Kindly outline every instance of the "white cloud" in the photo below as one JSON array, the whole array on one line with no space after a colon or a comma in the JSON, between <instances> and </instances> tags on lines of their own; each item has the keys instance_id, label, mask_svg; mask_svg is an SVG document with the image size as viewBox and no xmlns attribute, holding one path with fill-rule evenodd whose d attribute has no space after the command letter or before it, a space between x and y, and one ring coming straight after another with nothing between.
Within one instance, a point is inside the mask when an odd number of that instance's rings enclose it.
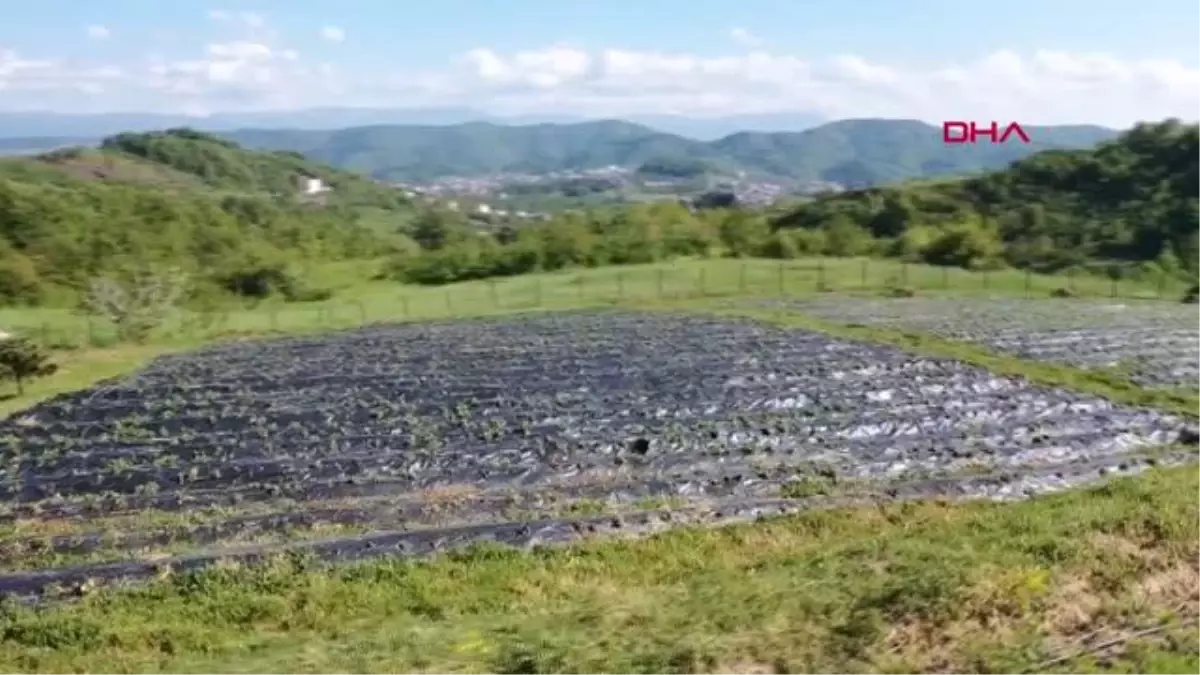
<instances>
[{"instance_id":1,"label":"white cloud","mask_svg":"<svg viewBox=\"0 0 1200 675\"><path fill-rule=\"evenodd\" d=\"M748 47L756 47L762 45L763 41L746 29L741 27L733 27L729 33L729 37L737 44Z\"/></svg>"},{"instance_id":2,"label":"white cloud","mask_svg":"<svg viewBox=\"0 0 1200 675\"><path fill-rule=\"evenodd\" d=\"M381 57L375 67L338 68L336 63L313 63L298 46L281 40L258 13L213 11L210 16L228 32L227 38L195 47L191 58L151 58L142 62L86 63L40 54L21 54L0 50L0 108L78 110L78 92L94 92L84 103L98 109L199 111L286 108L329 105L394 106L470 106L502 113L570 112L595 117L639 113L718 114L793 111L833 118L856 117L915 118L933 122L948 119L1014 120L1026 124L1087 122L1123 126L1138 120L1175 116L1194 120L1200 107L1200 68L1170 60L1137 60L1108 55L1045 50L1028 53L1005 51L933 65L876 62L855 55L830 55L815 59L747 45L723 56L613 48L584 51L565 44L508 53L483 46L447 60L443 67L421 70L394 69ZM320 32L325 39L344 38L341 30L329 25Z\"/></svg>"},{"instance_id":3,"label":"white cloud","mask_svg":"<svg viewBox=\"0 0 1200 675\"><path fill-rule=\"evenodd\" d=\"M335 26L325 26L321 28L320 33L321 38L329 42L336 43L340 43L344 41L345 37L345 33L343 29Z\"/></svg>"},{"instance_id":4,"label":"white cloud","mask_svg":"<svg viewBox=\"0 0 1200 675\"><path fill-rule=\"evenodd\" d=\"M102 25L90 25L85 28L87 33L90 38L100 40L107 39L111 34L109 29Z\"/></svg>"},{"instance_id":5,"label":"white cloud","mask_svg":"<svg viewBox=\"0 0 1200 675\"><path fill-rule=\"evenodd\" d=\"M208 16L211 20L222 23L239 23L252 28L257 28L265 26L266 20L264 16L258 13L245 11L239 12L231 12L223 10L212 10L208 12Z\"/></svg>"}]
</instances>

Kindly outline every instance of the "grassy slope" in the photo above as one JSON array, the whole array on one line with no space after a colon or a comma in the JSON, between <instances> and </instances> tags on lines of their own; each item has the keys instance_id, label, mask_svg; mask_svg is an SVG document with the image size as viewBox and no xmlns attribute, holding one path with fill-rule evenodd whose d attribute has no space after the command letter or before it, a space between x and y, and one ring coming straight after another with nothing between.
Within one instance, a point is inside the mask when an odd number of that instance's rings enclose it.
<instances>
[{"instance_id":1,"label":"grassy slope","mask_svg":"<svg viewBox=\"0 0 1200 675\"><path fill-rule=\"evenodd\" d=\"M103 592L78 604L38 614L13 609L0 620L0 670L195 671L247 672L389 670L534 672L573 671L1020 670L1167 622L1167 628L1117 644L1116 655L1069 657L1058 670L1197 671L1196 630L1198 527L1196 468L1160 472L1104 488L1009 505L897 505L819 513L719 531L685 530L641 542L588 544L578 549L534 554L488 551L449 556L431 563L374 562L327 572L281 564L266 570L228 570L163 582L132 592ZM1129 401L1195 412L1196 399L1147 394L1110 375L996 357L974 347L884 330L842 327L762 310L714 310L711 299L670 300L696 289L701 268L709 294L742 295L742 264L723 261L589 272L581 291L574 273L417 291L396 303L394 287L358 286L348 270L329 270L361 301L390 296L390 311L367 319L424 318L613 304L734 313L970 360L997 370ZM241 331L259 332L269 327L270 307L237 316L234 326L143 347L72 352L61 375L39 384L28 398L8 402L9 411L42 396L123 372L156 354ZM746 268L745 294L777 296L777 265L753 263ZM363 316L349 312L321 323L274 318L278 330L306 330L358 324ZM859 265L826 263L825 282L853 287ZM783 288L789 295L814 292L814 271L796 262L795 282ZM1024 280L992 278L987 293L1024 295ZM1064 279L1040 280L1038 288L1063 286ZM985 290L957 282L954 290Z\"/></svg>"},{"instance_id":2,"label":"grassy slope","mask_svg":"<svg viewBox=\"0 0 1200 675\"><path fill-rule=\"evenodd\" d=\"M204 183L199 177L175 170L170 167L120 153L89 149L64 151L25 158L0 158L0 177L30 183L45 183L68 186L72 180L84 180L112 181L148 185L167 190L176 189L192 191L205 189Z\"/></svg>"},{"instance_id":3,"label":"grassy slope","mask_svg":"<svg viewBox=\"0 0 1200 675\"><path fill-rule=\"evenodd\" d=\"M897 505L853 511L820 512L723 530L682 530L639 542L586 544L578 548L529 554L483 549L421 564L387 560L322 572L283 562L267 569L214 571L120 594L104 594L40 615L20 609L4 616L0 667L10 671L344 672L349 671L606 672L1023 671L1113 639L1122 639L1117 655L1069 657L1056 671L1197 672L1195 615L1197 587L1197 476L1195 468L1163 472L1093 490L1010 505Z\"/></svg>"}]
</instances>

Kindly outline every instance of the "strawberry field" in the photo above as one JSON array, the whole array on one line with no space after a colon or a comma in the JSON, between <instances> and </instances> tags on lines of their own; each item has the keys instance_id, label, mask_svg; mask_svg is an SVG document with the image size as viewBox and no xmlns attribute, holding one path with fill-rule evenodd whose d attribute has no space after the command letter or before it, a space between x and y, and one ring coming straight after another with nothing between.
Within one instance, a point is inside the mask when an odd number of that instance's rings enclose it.
<instances>
[{"instance_id":1,"label":"strawberry field","mask_svg":"<svg viewBox=\"0 0 1200 675\"><path fill-rule=\"evenodd\" d=\"M383 326L338 334L238 343L160 359L133 376L43 403L1 423L0 493L7 507L0 524L0 592L26 600L78 591L96 584L293 551L333 561L384 555L423 555L467 544L490 541L526 547L603 534L642 534L686 523L711 524L828 505L926 496L1016 498L1191 458L1161 448L1195 438L1172 416L1001 377L955 362L917 357L899 350L738 320L616 312L543 315L461 322Z\"/></svg>"},{"instance_id":2,"label":"strawberry field","mask_svg":"<svg viewBox=\"0 0 1200 675\"><path fill-rule=\"evenodd\" d=\"M1175 386L1196 388L1199 376L1197 354L1200 349L1200 316L1195 305L1151 302L1121 303L1077 300L1036 300L939 298L874 299L859 298L821 299L791 303L787 306L824 319L846 323L894 327L931 333L940 337L976 343L997 351L1028 359L1064 363L1083 368L1116 368L1130 370L1134 380L1144 386Z\"/></svg>"}]
</instances>

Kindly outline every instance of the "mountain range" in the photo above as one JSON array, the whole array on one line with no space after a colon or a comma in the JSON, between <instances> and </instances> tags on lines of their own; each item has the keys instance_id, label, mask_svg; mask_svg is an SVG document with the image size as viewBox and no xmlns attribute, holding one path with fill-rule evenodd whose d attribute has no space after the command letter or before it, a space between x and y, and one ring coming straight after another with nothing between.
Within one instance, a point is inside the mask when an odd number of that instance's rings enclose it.
<instances>
[{"instance_id":1,"label":"mountain range","mask_svg":"<svg viewBox=\"0 0 1200 675\"><path fill-rule=\"evenodd\" d=\"M220 113L204 116L150 113L63 113L47 111L12 112L0 111L0 149L6 140L27 139L42 141L55 138L96 139L122 132L137 132L186 127L215 132L252 128L328 130L362 126L389 125L443 126L482 122L511 126L551 123L567 124L585 122L590 118L567 115L496 116L471 108L413 108L409 109L324 107L293 110L234 113ZM659 114L626 116L626 120L658 130L701 140L711 140L740 131L799 131L810 128L827 120L813 114L781 112L775 113L698 117Z\"/></svg>"},{"instance_id":2,"label":"mountain range","mask_svg":"<svg viewBox=\"0 0 1200 675\"><path fill-rule=\"evenodd\" d=\"M201 128L253 149L296 151L313 160L387 180L427 180L450 176L477 176L501 173L549 173L611 166L637 167L647 163L681 162L705 167L715 173L745 172L750 175L806 182L833 182L849 186L864 186L910 179L965 174L1001 167L1041 150L1088 148L1118 135L1116 130L1090 125L1024 127L1032 142L1025 144L1014 138L1003 144L945 145L940 128L914 120L859 119L833 122L798 131L739 131L711 140L701 140L623 120L520 124L474 121L452 124L372 124L335 129L316 128L323 118L319 111L300 111L292 114L306 119L310 127L272 128L261 127L217 128L206 122ZM27 154L59 147L94 143L84 132L97 126L43 126L42 131L74 129L75 135L42 134L31 138L14 137L0 114L0 126L10 137L0 139L0 154ZM136 119L114 115L104 123L131 131L154 122L156 127L197 125L153 115ZM222 118L221 124L231 125L252 120L252 116ZM362 116L393 114L397 111L357 111ZM437 116L445 119L455 111L441 111Z\"/></svg>"},{"instance_id":3,"label":"mountain range","mask_svg":"<svg viewBox=\"0 0 1200 675\"><path fill-rule=\"evenodd\" d=\"M1118 131L1096 126L1025 127L1032 141L1026 145L1013 138L1006 144L946 145L939 128L914 120L863 120L838 121L800 132L738 132L709 142L658 131L639 124L613 120L578 123L505 126L482 122L448 126L370 126L330 131L245 129L220 134L250 148L297 151L317 161L389 180L421 180L447 176L466 176L505 173L544 173L611 166L637 167L647 162L701 162L718 172L737 171L804 182L834 182L846 185L869 185L900 180L969 173L1000 167L1041 150L1087 148L1116 136Z\"/></svg>"}]
</instances>

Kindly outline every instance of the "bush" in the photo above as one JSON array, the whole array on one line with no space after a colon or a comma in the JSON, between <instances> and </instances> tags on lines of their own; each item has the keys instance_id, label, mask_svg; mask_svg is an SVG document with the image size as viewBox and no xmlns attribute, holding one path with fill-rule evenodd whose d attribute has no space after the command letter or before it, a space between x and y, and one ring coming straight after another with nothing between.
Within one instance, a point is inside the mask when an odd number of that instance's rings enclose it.
<instances>
[{"instance_id":1,"label":"bush","mask_svg":"<svg viewBox=\"0 0 1200 675\"><path fill-rule=\"evenodd\" d=\"M800 256L800 249L791 233L785 230L780 230L775 232L767 238L760 252L761 257L775 259L793 259Z\"/></svg>"},{"instance_id":2,"label":"bush","mask_svg":"<svg viewBox=\"0 0 1200 675\"><path fill-rule=\"evenodd\" d=\"M941 266L952 266L970 269L976 265L983 265L990 261L1000 258L1003 253L1003 245L997 238L995 232L977 224L966 224L948 228L921 249L921 256L925 263Z\"/></svg>"},{"instance_id":3,"label":"bush","mask_svg":"<svg viewBox=\"0 0 1200 675\"><path fill-rule=\"evenodd\" d=\"M35 265L28 257L13 252L0 259L0 305L15 305L35 304L40 300L42 295L41 282Z\"/></svg>"},{"instance_id":4,"label":"bush","mask_svg":"<svg viewBox=\"0 0 1200 675\"><path fill-rule=\"evenodd\" d=\"M149 266L142 266L118 276L96 278L90 282L86 296L82 302L82 309L88 313L106 318L116 327L120 339L139 343L145 341L157 329L162 326L176 309L180 300L185 297L189 282L187 275L175 269L155 269Z\"/></svg>"},{"instance_id":5,"label":"bush","mask_svg":"<svg viewBox=\"0 0 1200 675\"><path fill-rule=\"evenodd\" d=\"M24 383L29 379L48 376L57 370L57 366L49 361L49 355L39 346L26 338L10 337L0 340L0 377L12 380L16 383L19 395L24 394Z\"/></svg>"},{"instance_id":6,"label":"bush","mask_svg":"<svg viewBox=\"0 0 1200 675\"><path fill-rule=\"evenodd\" d=\"M241 269L223 274L219 279L220 284L226 291L242 297L256 299L264 299L278 293L286 297L294 293L296 283L293 277L280 265L264 265L246 269Z\"/></svg>"},{"instance_id":7,"label":"bush","mask_svg":"<svg viewBox=\"0 0 1200 675\"><path fill-rule=\"evenodd\" d=\"M1197 304L1200 300L1200 284L1196 285L1193 285L1182 298L1182 303L1193 304Z\"/></svg>"}]
</instances>

